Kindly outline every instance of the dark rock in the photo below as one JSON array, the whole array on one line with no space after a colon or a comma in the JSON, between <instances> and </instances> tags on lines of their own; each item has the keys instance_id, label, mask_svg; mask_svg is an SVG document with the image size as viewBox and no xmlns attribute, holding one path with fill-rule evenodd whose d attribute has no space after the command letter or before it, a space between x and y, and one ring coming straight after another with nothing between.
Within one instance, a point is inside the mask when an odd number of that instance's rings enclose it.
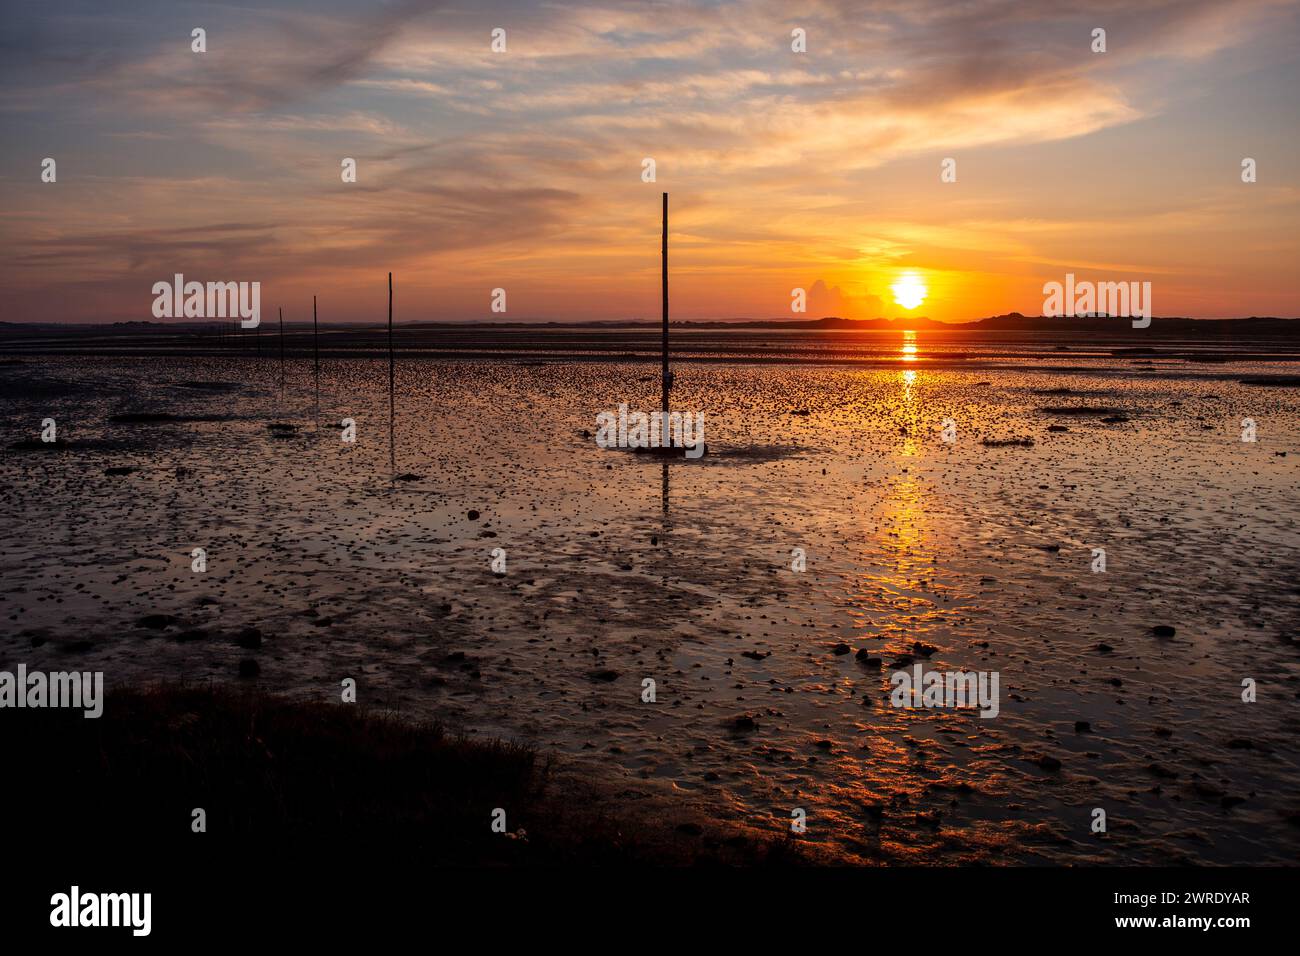
<instances>
[{"instance_id":1,"label":"dark rock","mask_svg":"<svg viewBox=\"0 0 1300 956\"><path fill-rule=\"evenodd\" d=\"M164 614L152 614L144 617L139 620L136 625L139 628L143 628L157 630L161 630L179 623L179 619L173 616Z\"/></svg>"},{"instance_id":2,"label":"dark rock","mask_svg":"<svg viewBox=\"0 0 1300 956\"><path fill-rule=\"evenodd\" d=\"M181 420L178 416L168 413L136 412L138 413L123 413L110 416L109 421L115 423L148 423L173 422Z\"/></svg>"},{"instance_id":3,"label":"dark rock","mask_svg":"<svg viewBox=\"0 0 1300 956\"><path fill-rule=\"evenodd\" d=\"M239 676L242 678L250 678L257 677L260 673L260 666L256 660L250 658L240 659L238 667Z\"/></svg>"},{"instance_id":4,"label":"dark rock","mask_svg":"<svg viewBox=\"0 0 1300 956\"><path fill-rule=\"evenodd\" d=\"M1154 636L1162 638L1173 638L1176 633L1176 629L1168 625L1157 625L1151 628Z\"/></svg>"}]
</instances>

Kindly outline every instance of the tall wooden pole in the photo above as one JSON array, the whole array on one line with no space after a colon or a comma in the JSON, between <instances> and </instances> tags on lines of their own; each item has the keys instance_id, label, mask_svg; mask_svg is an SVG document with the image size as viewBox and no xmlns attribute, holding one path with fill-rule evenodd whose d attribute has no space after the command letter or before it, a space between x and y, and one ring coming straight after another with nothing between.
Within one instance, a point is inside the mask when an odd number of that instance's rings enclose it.
<instances>
[{"instance_id":1,"label":"tall wooden pole","mask_svg":"<svg viewBox=\"0 0 1300 956\"><path fill-rule=\"evenodd\" d=\"M662 197L662 366L662 410L664 418L661 428L666 428L669 411L670 374L669 369L669 310L668 287L668 192L663 192Z\"/></svg>"},{"instance_id":2,"label":"tall wooden pole","mask_svg":"<svg viewBox=\"0 0 1300 956\"><path fill-rule=\"evenodd\" d=\"M395 372L393 341L393 313L392 306L393 298L392 275L391 271L388 275L388 346L390 362L390 412L392 404L392 398L394 390Z\"/></svg>"},{"instance_id":3,"label":"tall wooden pole","mask_svg":"<svg viewBox=\"0 0 1300 956\"><path fill-rule=\"evenodd\" d=\"M395 476L395 404L394 400L395 382L395 369L393 345L393 315L392 306L393 298L392 273L388 273L388 281L389 302L388 307L388 339L390 367L390 468Z\"/></svg>"},{"instance_id":4,"label":"tall wooden pole","mask_svg":"<svg viewBox=\"0 0 1300 956\"><path fill-rule=\"evenodd\" d=\"M316 421L314 427L318 427L319 407L319 374L320 370L319 357L317 312L317 300L314 294L313 299L313 335L314 357L314 399L315 403L314 414Z\"/></svg>"}]
</instances>

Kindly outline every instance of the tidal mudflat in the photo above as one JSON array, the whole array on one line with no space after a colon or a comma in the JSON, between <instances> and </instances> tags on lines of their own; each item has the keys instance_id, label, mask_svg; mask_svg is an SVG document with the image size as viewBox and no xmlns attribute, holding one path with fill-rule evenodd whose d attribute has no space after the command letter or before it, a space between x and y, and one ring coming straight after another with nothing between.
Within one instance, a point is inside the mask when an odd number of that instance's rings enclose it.
<instances>
[{"instance_id":1,"label":"tidal mudflat","mask_svg":"<svg viewBox=\"0 0 1300 956\"><path fill-rule=\"evenodd\" d=\"M390 444L387 360L327 357L316 397L311 360L225 356L26 356L0 366L1 668L103 670L110 689L161 680L250 684L309 700L338 701L341 679L355 678L362 705L533 745L610 784L623 802L676 797L695 812L781 835L804 809L809 843L843 861L876 863L1293 863L1300 854L1300 586L1300 394L1284 361L1194 362L1143 356L930 360L906 349L869 367L791 361L678 363L672 405L705 414L708 456L667 464L593 443L599 411L658 407L660 382L646 362L401 358ZM919 662L926 668L998 673L999 712L891 707L889 674ZM56 420L60 444L39 442L45 418ZM1095 808L1106 810L1107 833L1092 833ZM341 441L342 419L356 422L356 442ZM1242 702L1244 679L1257 682L1257 702ZM206 572L191 571L195 547L206 552ZM1242 441L1243 418L1254 421L1257 441Z\"/></svg>"}]
</instances>

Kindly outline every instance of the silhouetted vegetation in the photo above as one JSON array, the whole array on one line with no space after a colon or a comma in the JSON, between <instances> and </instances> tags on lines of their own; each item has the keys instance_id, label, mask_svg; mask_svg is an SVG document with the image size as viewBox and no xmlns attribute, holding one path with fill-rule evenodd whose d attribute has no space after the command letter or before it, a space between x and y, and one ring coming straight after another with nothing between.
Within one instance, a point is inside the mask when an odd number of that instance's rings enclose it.
<instances>
[{"instance_id":1,"label":"silhouetted vegetation","mask_svg":"<svg viewBox=\"0 0 1300 956\"><path fill-rule=\"evenodd\" d=\"M417 724L350 705L304 702L243 690L169 686L143 691L110 692L101 718L85 719L80 710L7 709L0 724L0 741L13 772L0 800L5 820L21 841L47 852L58 845L93 851L195 856L256 851L258 860L278 851L416 859L423 865L799 862L803 857L786 841L769 841L722 830L692 816L633 814L599 786L557 781L552 763L525 746L449 734L437 724ZM504 808L509 834L492 831L493 809ZM206 810L206 833L192 832L192 810Z\"/></svg>"}]
</instances>

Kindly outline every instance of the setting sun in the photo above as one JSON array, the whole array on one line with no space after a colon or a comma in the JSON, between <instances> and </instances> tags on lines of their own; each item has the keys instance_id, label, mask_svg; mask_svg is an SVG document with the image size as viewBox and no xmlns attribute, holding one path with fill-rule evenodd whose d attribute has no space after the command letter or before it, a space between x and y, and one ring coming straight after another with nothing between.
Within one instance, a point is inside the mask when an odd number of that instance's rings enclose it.
<instances>
[{"instance_id":1,"label":"setting sun","mask_svg":"<svg viewBox=\"0 0 1300 956\"><path fill-rule=\"evenodd\" d=\"M894 301L899 305L907 309L913 309L917 307L925 300L928 290L919 276L914 273L905 273L890 287L894 295Z\"/></svg>"}]
</instances>

